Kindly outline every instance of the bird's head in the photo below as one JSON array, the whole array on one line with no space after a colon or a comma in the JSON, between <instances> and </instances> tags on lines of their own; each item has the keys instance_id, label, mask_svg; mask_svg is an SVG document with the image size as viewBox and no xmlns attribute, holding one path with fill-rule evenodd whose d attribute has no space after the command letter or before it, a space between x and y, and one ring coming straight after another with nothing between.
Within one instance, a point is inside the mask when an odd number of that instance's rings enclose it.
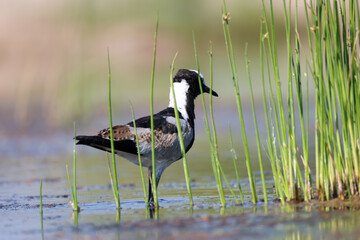
<instances>
[{"instance_id":1,"label":"bird's head","mask_svg":"<svg viewBox=\"0 0 360 240\"><path fill-rule=\"evenodd\" d=\"M209 93L210 95L210 89L205 83L204 78L202 74L195 70L184 69L180 69L176 74L174 77L174 86L175 90L178 87L182 88L187 90L187 95L193 97L194 99L199 95L201 94L199 82L199 77L200 75L200 80L203 92L205 93ZM212 89L211 93L212 95L217 97L219 95L214 91Z\"/></svg>"}]
</instances>

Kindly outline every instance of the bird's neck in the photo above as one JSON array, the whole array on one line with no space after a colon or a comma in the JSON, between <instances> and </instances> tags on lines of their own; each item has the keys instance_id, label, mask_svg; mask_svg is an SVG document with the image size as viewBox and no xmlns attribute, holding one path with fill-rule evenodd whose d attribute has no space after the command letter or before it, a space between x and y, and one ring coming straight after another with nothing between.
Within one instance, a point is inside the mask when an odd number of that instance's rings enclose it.
<instances>
[{"instance_id":1,"label":"bird's neck","mask_svg":"<svg viewBox=\"0 0 360 240\"><path fill-rule=\"evenodd\" d=\"M190 96L192 95L188 93L189 87L188 83L184 80L183 81L174 83L174 91L176 99L176 103L177 109L181 114L183 118L193 124L195 118L194 109L194 98ZM170 88L170 92L169 99L170 99L168 107L174 108L175 110L175 104L173 95L171 86Z\"/></svg>"}]
</instances>

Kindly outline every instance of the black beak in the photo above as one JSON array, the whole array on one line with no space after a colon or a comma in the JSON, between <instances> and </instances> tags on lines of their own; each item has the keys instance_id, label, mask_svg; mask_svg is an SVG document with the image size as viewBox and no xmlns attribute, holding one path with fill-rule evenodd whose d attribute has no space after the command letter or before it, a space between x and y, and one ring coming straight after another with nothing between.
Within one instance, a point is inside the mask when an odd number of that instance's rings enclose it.
<instances>
[{"instance_id":1,"label":"black beak","mask_svg":"<svg viewBox=\"0 0 360 240\"><path fill-rule=\"evenodd\" d=\"M204 84L202 86L204 94L205 93L209 93L210 95L210 88ZM211 94L214 96L218 97L218 94L214 91L212 90Z\"/></svg>"}]
</instances>

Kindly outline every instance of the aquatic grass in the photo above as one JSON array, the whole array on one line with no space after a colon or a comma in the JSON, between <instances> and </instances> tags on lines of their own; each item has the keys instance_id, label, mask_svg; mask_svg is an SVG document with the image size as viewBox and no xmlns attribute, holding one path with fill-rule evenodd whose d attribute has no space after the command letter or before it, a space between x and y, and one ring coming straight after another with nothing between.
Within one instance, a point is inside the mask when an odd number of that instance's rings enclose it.
<instances>
[{"instance_id":1,"label":"aquatic grass","mask_svg":"<svg viewBox=\"0 0 360 240\"><path fill-rule=\"evenodd\" d=\"M187 189L188 190L190 209L194 205L192 195L192 193L190 181L188 167L185 148L183 138L181 125L179 117L179 113L178 111L175 93L173 80L173 76L174 64L178 53L176 52L171 65L170 74L170 81L173 99L174 99L174 110L176 121L178 136L182 154L183 156L183 166Z\"/></svg>"},{"instance_id":2,"label":"aquatic grass","mask_svg":"<svg viewBox=\"0 0 360 240\"><path fill-rule=\"evenodd\" d=\"M308 82L307 73L304 74L306 81L306 114L306 118L304 118L304 103L302 87L302 80L300 56L301 51L300 44L300 38L298 32L298 1L296 0L295 13L295 49L295 58L292 59L292 67L294 70L294 78L296 94L297 99L300 124L301 128L302 144L302 153L300 157L303 163L304 169L304 176L305 182L303 186L304 191L304 199L307 203L311 200L312 196L311 182L309 162L309 97ZM295 138L295 136L292 137Z\"/></svg>"},{"instance_id":3,"label":"aquatic grass","mask_svg":"<svg viewBox=\"0 0 360 240\"><path fill-rule=\"evenodd\" d=\"M359 148L358 144L359 134L358 127L359 114L357 110L360 99L358 84L359 75L358 56L359 43L357 41L359 33L356 29L359 25L359 5L354 1L349 1L348 8L344 1L334 1L331 5L329 0L325 2L317 2L311 6L314 11L311 17L313 25L310 29L314 46L313 51L313 76L316 86L315 96L316 100L316 120L317 124L316 133L317 174L316 178L317 194L320 199L329 199L336 195L343 198L358 194L359 184Z\"/></svg>"},{"instance_id":4,"label":"aquatic grass","mask_svg":"<svg viewBox=\"0 0 360 240\"><path fill-rule=\"evenodd\" d=\"M267 111L265 109L266 122L267 120L268 147L269 155L272 166L277 193L283 203L286 200L299 199L301 198L299 194L300 188L304 189L304 184L297 157L297 149L296 136L294 98L292 77L295 75L297 80L296 87L297 98L302 126L304 127L302 102L303 100L301 87L300 60L299 55L296 55L296 61L294 64L291 40L291 3L287 6L285 1L283 1L283 7L285 22L285 31L287 51L287 96L286 101L284 101L281 88L276 39L275 36L275 27L272 1L270 1L270 22L268 21L264 4L263 0L263 18L262 22L265 26L266 33L262 33L263 29L261 25L261 45L260 49L261 59L261 64L263 67L263 52L265 53L267 65L269 90L271 97L270 102L274 111L273 113L274 117L270 116L271 120L270 124L275 128L278 139L276 142L274 129L270 137L270 126L268 120L269 119ZM275 87L276 101L273 94L268 57L264 42L267 39L269 56L272 68L273 79ZM264 76L264 72L262 69L263 100L264 108L267 109L265 95ZM303 143L308 142L306 141L307 135L302 127L302 135ZM300 52L298 39L295 39L297 49L295 51ZM295 23L297 24L297 0L296 5ZM288 117L286 119L286 111L284 107L284 102L286 103ZM280 152L280 159L276 154L278 148ZM306 146L304 143L303 148L307 155ZM296 70L292 69L296 64Z\"/></svg>"},{"instance_id":5,"label":"aquatic grass","mask_svg":"<svg viewBox=\"0 0 360 240\"><path fill-rule=\"evenodd\" d=\"M264 22L266 29L266 34L270 36L266 38L268 45L269 57L270 57L275 87L276 100L271 89L271 103L273 107L273 112L275 123L271 122L276 131L278 139L278 145L275 144L275 136L274 132L269 140L270 144L271 142L270 157L275 158L270 161L276 164L276 175L278 179L277 183L280 184L276 187L277 191L281 191L280 196L292 199L293 197L293 170L292 166L291 153L289 150L289 141L287 137L287 129L293 129L287 127L287 120L285 116L285 111L283 105L283 100L280 82L280 77L278 61L276 39L275 40L274 19L272 1L270 1L270 23L268 23L264 3L262 0L263 6ZM276 153L277 148L279 149L281 157L279 159ZM288 30L286 31L288 40L289 36ZM269 86L271 86L270 77L269 79ZM289 68L288 71L292 71ZM282 199L283 202L286 199ZM289 18L285 17L289 20Z\"/></svg>"},{"instance_id":6,"label":"aquatic grass","mask_svg":"<svg viewBox=\"0 0 360 240\"><path fill-rule=\"evenodd\" d=\"M218 173L217 174L216 178L217 182L217 186L219 186L219 190L218 190L221 201L222 206L225 206L225 201L222 183L220 172L220 165L218 149L217 136L215 125L213 110L213 106L212 101L213 97L211 93L212 93L213 87L213 53L212 44L210 44L209 54L210 62L209 60L210 74L210 86L209 103L209 107L213 137L211 138L208 121L207 118L207 114L205 102L203 98L202 86L200 85L201 87L202 101L204 110L205 118L205 123L208 134L211 147L212 157L215 161L216 162L212 164L214 165L215 163L216 168L213 170ZM196 45L195 36L194 32L193 31L193 36L195 56L198 72L200 72L200 66L198 60ZM198 79L200 84L200 82L200 76Z\"/></svg>"},{"instance_id":7,"label":"aquatic grass","mask_svg":"<svg viewBox=\"0 0 360 240\"><path fill-rule=\"evenodd\" d=\"M223 188L221 175L219 158L217 148L217 144L213 144L213 141L210 132L209 122L208 120L207 113L203 91L200 76L198 76L198 79L200 88L201 96L204 112L204 118L205 126L210 146L211 152L211 156L212 166L219 196L221 203L222 206L224 207L226 204ZM195 33L193 32L192 31L193 37L193 43L195 59L196 64L197 68L197 71L200 72L200 68L198 59L196 43L195 37ZM212 81L213 75L212 77L213 69L213 62L212 47L210 47L210 53L209 51L210 61L210 70L211 80L209 81ZM212 105L212 101L211 94L210 95L210 99L211 97L210 104ZM215 126L214 124L213 117L212 118L213 127ZM212 106L210 111L212 112ZM213 131L215 131L215 128L213 128ZM213 136L216 136L216 132L215 135Z\"/></svg>"},{"instance_id":8,"label":"aquatic grass","mask_svg":"<svg viewBox=\"0 0 360 240\"><path fill-rule=\"evenodd\" d=\"M241 186L237 161L237 157L236 152L234 147L233 142L232 132L230 124L229 125L229 131L230 145L231 149L230 150L232 154L233 163L235 172L236 174L237 184L239 192L240 198L241 198L241 202L244 203L244 199Z\"/></svg>"},{"instance_id":9,"label":"aquatic grass","mask_svg":"<svg viewBox=\"0 0 360 240\"><path fill-rule=\"evenodd\" d=\"M148 198L146 190L146 186L143 171L141 157L139 145L139 141L136 124L135 117L135 116L132 103L130 101L130 104L132 115L134 129L135 133L135 137L137 148L139 164L140 173L141 177L144 194L144 197L146 206L148 206Z\"/></svg>"},{"instance_id":10,"label":"aquatic grass","mask_svg":"<svg viewBox=\"0 0 360 240\"><path fill-rule=\"evenodd\" d=\"M277 162L275 158L276 154L276 149L277 148L273 149L274 144L272 131L270 125L268 108L265 90L265 85L264 56L264 52L265 54L267 74L269 82L269 90L272 99L274 98L272 93L272 89L270 79L270 72L269 61L266 54L264 43L264 39L267 38L267 35L263 35L263 27L264 19L261 19L260 30L260 64L261 76L262 90L263 100L264 112L267 134L268 140L267 144L268 148L268 157L270 161L274 180L277 197L281 199L282 203L284 200L282 193L284 192L278 190L280 178L279 173L277 169ZM270 111L270 117L272 122L271 108ZM270 101L273 103L275 100Z\"/></svg>"},{"instance_id":11,"label":"aquatic grass","mask_svg":"<svg viewBox=\"0 0 360 240\"><path fill-rule=\"evenodd\" d=\"M298 32L298 2L295 0L295 29L294 40L291 42L291 1L287 3L283 1L284 11L287 53L287 97L285 102L281 93L279 67L277 59L277 49L274 31L275 27L272 1L270 1L270 22L266 15L265 6L263 0L263 23L265 27L265 34L261 28L261 35L260 58L263 65L263 53L269 53L276 95L276 101L273 95L271 87L269 64L267 64L271 101L271 105L274 111L270 121L275 129L270 137L270 126L267 124L269 142L268 147L269 155L272 166L277 194L284 200L301 200L301 191L305 201L310 201L313 196L309 163L309 109L308 68L312 73L315 85L315 155L316 177L316 197L321 200L329 200L335 197L350 198L359 192L359 128L358 123L360 119L359 109L360 95L358 84L359 74L359 34L358 29L359 23L359 4L355 1L350 1L347 6L345 1L323 1L319 0L308 3L304 0L306 26L310 56L310 60L306 59L306 72L302 74L301 59L301 52L304 51L300 43L300 36ZM301 133L295 131L295 98L297 104ZM297 146L296 137L301 135L302 150ZM306 79L306 93L303 92L303 74ZM262 70L263 89L264 85L264 71ZM264 103L266 107L265 93L263 90ZM267 50L264 43L265 39L268 43ZM280 149L280 157L275 153ZM301 162L304 173L300 168ZM267 121L269 115L265 114ZM274 137L276 132L278 140ZM292 45L295 44L295 52ZM282 105L286 102L286 108Z\"/></svg>"},{"instance_id":12,"label":"aquatic grass","mask_svg":"<svg viewBox=\"0 0 360 240\"><path fill-rule=\"evenodd\" d=\"M118 189L118 185L117 172L115 155L114 144L113 128L112 121L112 115L111 94L111 69L110 58L109 49L107 50L108 66L108 103L109 123L110 136L111 148L112 170L110 177L112 185L112 189L113 191L117 209L119 212L121 208L120 205L120 198ZM110 171L110 166L109 169Z\"/></svg>"},{"instance_id":13,"label":"aquatic grass","mask_svg":"<svg viewBox=\"0 0 360 240\"><path fill-rule=\"evenodd\" d=\"M153 117L154 113L153 105L154 79L156 60L157 40L158 31L159 19L159 14L157 11L156 22L154 40L153 56L153 60L151 76L150 100L150 111L151 133L151 138L152 160L152 178L148 178L153 180L151 182L152 191L154 200L154 205L155 209L158 209L159 205L158 204L158 195L156 181L156 167L155 150L155 146L154 125L154 121Z\"/></svg>"},{"instance_id":14,"label":"aquatic grass","mask_svg":"<svg viewBox=\"0 0 360 240\"><path fill-rule=\"evenodd\" d=\"M260 139L258 128L256 115L255 108L254 98L253 94L252 81L250 74L250 70L249 68L250 62L248 58L248 44L246 44L245 51L245 55L246 69L249 85L251 98L251 102L253 117L254 124L256 136L257 146L259 165L263 190L264 202L266 206L268 202L267 195L266 186L264 173L263 162Z\"/></svg>"},{"instance_id":15,"label":"aquatic grass","mask_svg":"<svg viewBox=\"0 0 360 240\"><path fill-rule=\"evenodd\" d=\"M80 211L80 207L78 206L77 197L77 193L76 174L76 124L74 121L74 138L73 157L73 185L71 182L68 167L68 165L66 165L66 169L69 186L71 190L72 200L72 207L74 212L78 212Z\"/></svg>"},{"instance_id":16,"label":"aquatic grass","mask_svg":"<svg viewBox=\"0 0 360 240\"><path fill-rule=\"evenodd\" d=\"M247 168L250 186L252 197L252 203L255 204L257 203L257 196L253 174L248 146L248 143L246 134L241 102L239 86L238 81L239 81L236 68L234 52L231 37L229 25L230 15L227 10L225 0L223 0L223 4L222 23L226 49L229 64L232 76L233 83L233 87L235 91L235 95L239 118L241 126L242 136L245 154Z\"/></svg>"}]
</instances>

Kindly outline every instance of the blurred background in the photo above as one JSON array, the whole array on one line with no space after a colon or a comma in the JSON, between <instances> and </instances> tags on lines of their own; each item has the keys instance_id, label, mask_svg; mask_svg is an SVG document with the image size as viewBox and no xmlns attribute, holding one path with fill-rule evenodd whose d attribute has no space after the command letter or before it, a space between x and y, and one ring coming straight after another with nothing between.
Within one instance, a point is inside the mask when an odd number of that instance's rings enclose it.
<instances>
[{"instance_id":1,"label":"blurred background","mask_svg":"<svg viewBox=\"0 0 360 240\"><path fill-rule=\"evenodd\" d=\"M9 147L11 141L26 138L30 141L37 136L44 137L64 134L64 139L71 139L74 120L81 134L94 134L99 130L108 126L107 93L107 49L109 49L111 61L114 124L125 123L131 121L130 100L134 106L136 117L149 114L150 84L156 12L159 11L159 28L155 80L155 112L164 108L168 105L170 64L176 52L179 52L174 71L180 68L196 69L193 46L192 30L196 36L201 71L209 84L209 57L208 52L211 40L213 45L214 67L214 89L218 92L220 97L214 100L214 109L219 130L228 136L228 123L235 129L239 127L239 123L231 75L227 59L222 27L221 0L148 1L82 0L75 1L63 0L35 0L33 1L0 1L0 153L11 153L20 149L21 141L16 149ZM252 77L260 122L263 109L260 83L259 56L259 39L260 19L262 15L262 0L242 1L228 0L227 6L230 13L231 29L240 80L241 96L250 131L252 124L252 119L248 83L246 76L244 56L245 44L249 43L249 57L251 64ZM276 0L273 5L276 12L277 40L280 47L285 45L282 1ZM198 127L197 131L203 132L203 111L199 99L197 105ZM286 63L286 48L279 48L280 62ZM281 71L285 81L286 71Z\"/></svg>"}]
</instances>

